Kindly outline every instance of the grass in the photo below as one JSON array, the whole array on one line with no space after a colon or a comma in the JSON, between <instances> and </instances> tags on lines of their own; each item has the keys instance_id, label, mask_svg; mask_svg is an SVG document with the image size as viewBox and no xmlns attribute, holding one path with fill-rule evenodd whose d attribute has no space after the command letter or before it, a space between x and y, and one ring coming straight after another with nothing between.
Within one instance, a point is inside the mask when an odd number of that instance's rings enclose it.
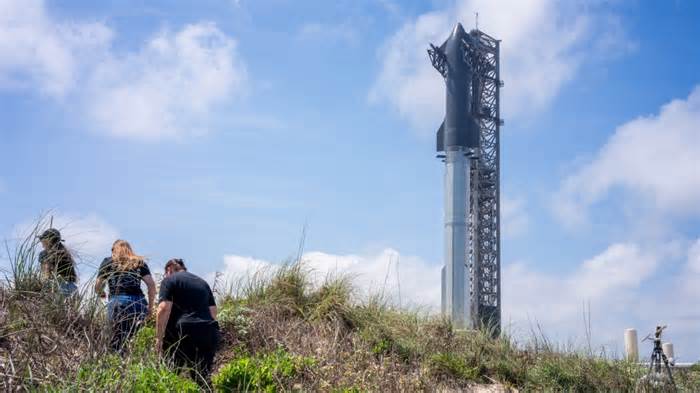
<instances>
[{"instance_id":1,"label":"grass","mask_svg":"<svg viewBox=\"0 0 700 393\"><path fill-rule=\"evenodd\" d=\"M524 391L635 391L638 379L646 372L637 365L593 354L590 350L558 349L539 333L525 343L517 343L505 333L494 339L489 331L458 331L446 320L438 316L397 308L380 296L356 297L351 278L339 275L319 280L301 263L285 263L275 270L253 272L219 294L219 318L222 329L222 346L217 356L212 389L219 391L332 391L336 392L469 390L482 385L499 385ZM193 382L174 371L153 353L154 330L150 325L141 329L122 357L109 352L104 306L90 294L80 293L70 299L59 296L43 284L35 263L36 243L28 239L9 253L13 266L11 274L0 288L0 391L199 391ZM700 370L700 366L685 370L675 370L675 377L681 391L700 391Z\"/></svg>"}]
</instances>

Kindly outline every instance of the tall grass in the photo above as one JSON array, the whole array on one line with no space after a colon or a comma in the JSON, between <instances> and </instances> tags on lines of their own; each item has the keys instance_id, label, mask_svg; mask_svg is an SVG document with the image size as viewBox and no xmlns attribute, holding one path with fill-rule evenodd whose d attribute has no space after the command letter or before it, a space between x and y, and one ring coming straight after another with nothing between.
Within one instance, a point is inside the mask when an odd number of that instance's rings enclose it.
<instances>
[{"instance_id":1,"label":"tall grass","mask_svg":"<svg viewBox=\"0 0 700 393\"><path fill-rule=\"evenodd\" d=\"M352 277L336 274L319 279L302 261L297 260L249 273L222 291L217 283L220 322L222 329L222 346L217 356L213 388L219 391L341 391L348 392L381 391L469 391L481 385L499 384L503 389L518 389L522 391L634 391L645 370L637 365L594 354L590 347L561 347L552 342L538 325L534 327L529 341L518 343L505 332L495 337L492 330L456 330L447 319L421 311L401 308L380 294L359 296L352 284ZM88 289L69 297L60 296L44 285L35 261L37 228L11 251L12 272L0 287L0 391L195 391L199 389L153 353L153 329L148 327L141 330L121 356L109 351L109 332L104 306ZM676 379L682 391L700 391L700 370L676 371Z\"/></svg>"},{"instance_id":2,"label":"tall grass","mask_svg":"<svg viewBox=\"0 0 700 393\"><path fill-rule=\"evenodd\" d=\"M7 242L5 242L5 249L9 261L10 275L5 276L6 283L12 288L15 293L32 292L37 292L42 290L43 284L41 277L41 270L37 260L38 255L37 250L37 246L38 242L37 237L43 229L43 222L40 221L32 227L28 234L12 246Z\"/></svg>"},{"instance_id":3,"label":"tall grass","mask_svg":"<svg viewBox=\"0 0 700 393\"><path fill-rule=\"evenodd\" d=\"M179 379L153 352L153 339L148 346L148 350L132 351L129 347L122 357L112 353L109 345L111 334L104 303L92 293L91 286L86 286L69 296L62 295L52 283L43 278L37 262L38 244L36 237L45 228L46 220L42 220L29 230L25 237L16 241L13 245L6 243L6 249L10 263L9 271L0 287L0 391L170 391L179 386L191 387L184 391L198 391L197 387L192 387L186 379Z\"/></svg>"}]
</instances>

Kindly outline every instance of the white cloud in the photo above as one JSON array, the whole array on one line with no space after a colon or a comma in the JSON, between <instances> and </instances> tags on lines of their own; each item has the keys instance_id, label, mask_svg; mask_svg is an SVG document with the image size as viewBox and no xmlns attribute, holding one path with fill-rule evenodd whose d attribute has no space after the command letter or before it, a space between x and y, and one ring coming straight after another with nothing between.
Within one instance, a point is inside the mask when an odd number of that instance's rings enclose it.
<instances>
[{"instance_id":1,"label":"white cloud","mask_svg":"<svg viewBox=\"0 0 700 393\"><path fill-rule=\"evenodd\" d=\"M644 251L634 244L621 243L612 245L598 255L583 262L571 273L564 275L541 273L533 270L523 263L516 263L505 266L503 272L504 320L524 324L532 317L543 323L555 325L570 322L572 317L580 315L582 301L590 301L604 304L608 299L617 297L622 298L638 289L641 284L653 274L660 258L653 253ZM401 256L398 251L388 248L375 255L337 255L317 251L305 253L302 258L308 268L313 271L317 283L329 275L337 273L347 274L354 278L359 295L382 292L395 301L399 298L399 277L400 281L400 295L404 305L423 306L435 312L440 308L440 276L441 264L433 264L416 257ZM274 271L278 264L250 257L226 255L224 259L223 277L229 282L234 283L259 271Z\"/></svg>"},{"instance_id":2,"label":"white cloud","mask_svg":"<svg viewBox=\"0 0 700 393\"><path fill-rule=\"evenodd\" d=\"M236 41L225 34L213 24L204 22L188 25L175 32L165 30L148 39L138 51L116 52L112 48L113 31L102 23L64 21L56 20L50 16L43 1L39 0L16 1L0 0L0 89L34 89L47 96L61 100L68 96L80 106L76 112L86 113L87 126L112 135L137 139L153 139L205 132L207 128L207 119L217 106L242 94L247 77L246 69L236 50Z\"/></svg>"},{"instance_id":3,"label":"white cloud","mask_svg":"<svg viewBox=\"0 0 700 393\"><path fill-rule=\"evenodd\" d=\"M36 235L35 228L43 230L51 225L60 231L66 245L76 260L80 289L91 293L91 280L94 276L97 267L103 258L111 254L111 245L119 236L119 231L96 214L72 214L56 212L40 219L28 220L14 226L6 242L11 253L18 242L23 241L33 234ZM8 258L0 258L0 271L9 272ZM37 244L36 257L42 246Z\"/></svg>"},{"instance_id":4,"label":"white cloud","mask_svg":"<svg viewBox=\"0 0 700 393\"><path fill-rule=\"evenodd\" d=\"M317 251L305 253L302 257L306 267L310 269L317 284L329 275L346 274L353 278L359 297L381 293L396 303L405 306L425 307L432 310L440 310L440 266L428 263L417 257L403 256L395 250L387 248L375 255L335 255ZM227 282L235 283L242 277L246 277L252 273L276 268L277 264L249 257L226 255L224 259L223 273Z\"/></svg>"},{"instance_id":5,"label":"white cloud","mask_svg":"<svg viewBox=\"0 0 700 393\"><path fill-rule=\"evenodd\" d=\"M55 213L43 218L39 224L40 228L47 228L51 225L60 231L67 247L82 259L88 262L93 262L97 259L110 254L111 246L114 241L118 239L119 231L95 214L80 215L61 213ZM12 238L21 240L30 235L37 224L37 220L29 220L15 226L13 231Z\"/></svg>"},{"instance_id":6,"label":"white cloud","mask_svg":"<svg viewBox=\"0 0 700 393\"><path fill-rule=\"evenodd\" d=\"M187 26L175 33L164 31L149 40L139 52L120 56L115 55L97 65L90 80L88 93L86 97L90 114L98 128L114 135L143 139L152 139L168 136L176 136L202 131L207 117L215 106L241 93L246 80L246 70L236 51L236 41L227 36L211 23L201 23Z\"/></svg>"},{"instance_id":7,"label":"white cloud","mask_svg":"<svg viewBox=\"0 0 700 393\"><path fill-rule=\"evenodd\" d=\"M652 253L644 252L636 244L613 244L600 254L585 261L569 274L561 275L537 272L520 262L505 266L503 273L504 320L511 319L515 322L522 322L532 318L547 326L564 327L578 331L576 324L581 324L582 305L590 300L594 307L601 307L609 310L626 307L628 299L639 288L641 283L650 278L658 264L658 257Z\"/></svg>"},{"instance_id":8,"label":"white cloud","mask_svg":"<svg viewBox=\"0 0 700 393\"><path fill-rule=\"evenodd\" d=\"M528 340L530 327L537 322L552 341L562 344L571 342L580 347L585 344L584 310L590 308L592 343L594 349L600 345L605 345L608 351L622 351L622 333L626 328L634 327L644 334L659 322L670 325L669 337L677 343L677 352L683 361L693 360L696 327L700 320L700 314L692 311L700 296L695 284L700 276L700 238L688 252L688 269L677 276L666 275L669 264L676 260L676 245L660 246L620 243L612 244L600 253L582 262L570 272L541 272L522 262L507 264L503 266L503 324L516 338ZM398 278L400 278L401 300L403 306L420 306L432 312L438 312L440 304L440 265L429 263L419 258L402 256L395 250L388 248L375 255L338 255L320 252L307 252L302 258L315 273L315 282L319 283L327 274L346 273L354 277L359 296L382 291L394 301L398 301ZM226 255L224 260L223 274L229 284L260 270L274 270L278 264L249 257ZM697 270L687 287L693 294L676 290L693 269ZM659 273L671 281L667 290L657 290Z\"/></svg>"},{"instance_id":9,"label":"white cloud","mask_svg":"<svg viewBox=\"0 0 700 393\"><path fill-rule=\"evenodd\" d=\"M515 198L511 198L504 195L501 198L501 205L500 209L502 223L501 228L504 237L516 237L526 232L529 225L529 216L526 210L524 198L517 197Z\"/></svg>"},{"instance_id":10,"label":"white cloud","mask_svg":"<svg viewBox=\"0 0 700 393\"><path fill-rule=\"evenodd\" d=\"M75 87L81 71L85 57L93 57L104 50L112 38L112 31L103 24L97 22L89 23L59 22L53 21L47 13L42 0L0 0L0 88L35 88L43 94L56 98L62 97Z\"/></svg>"},{"instance_id":11,"label":"white cloud","mask_svg":"<svg viewBox=\"0 0 700 393\"><path fill-rule=\"evenodd\" d=\"M659 114L640 117L618 127L606 143L592 158L564 180L555 199L556 214L567 224L574 225L585 222L587 207L602 199L616 187L620 187L627 191L627 199L637 202L650 202L654 209L664 212L688 215L700 215L700 177L697 172L700 165L700 85L693 90L686 100L674 100L661 107Z\"/></svg>"},{"instance_id":12,"label":"white cloud","mask_svg":"<svg viewBox=\"0 0 700 393\"><path fill-rule=\"evenodd\" d=\"M689 249L687 257L687 261L683 275L681 291L684 295L696 300L700 300L700 287L698 284L700 281L700 237L692 245Z\"/></svg>"},{"instance_id":13,"label":"white cloud","mask_svg":"<svg viewBox=\"0 0 700 393\"><path fill-rule=\"evenodd\" d=\"M505 87L502 91L503 112L510 118L536 113L547 107L565 83L572 79L584 59L584 53L590 57L592 52L586 52L586 46L599 39L606 42L600 48L610 48L613 40L621 39L619 23L608 28L612 20L591 12L591 8L577 2L573 3L550 0L501 0L460 0L446 9L426 13L407 23L390 38L380 51L382 69L370 93L370 101L387 101L416 128L424 132L431 132L437 129L444 114L444 83L440 75L431 66L426 53L428 43L441 44L447 37L453 25L459 20L469 29L472 25L475 12L479 11L479 28L502 41L501 52L501 69Z\"/></svg>"}]
</instances>

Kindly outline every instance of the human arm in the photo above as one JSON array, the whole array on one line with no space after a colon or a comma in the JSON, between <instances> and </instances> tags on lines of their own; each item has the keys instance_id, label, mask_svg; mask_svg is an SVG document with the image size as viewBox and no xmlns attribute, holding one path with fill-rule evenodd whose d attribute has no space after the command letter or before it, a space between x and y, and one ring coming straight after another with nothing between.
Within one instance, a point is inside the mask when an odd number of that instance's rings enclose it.
<instances>
[{"instance_id":1,"label":"human arm","mask_svg":"<svg viewBox=\"0 0 700 393\"><path fill-rule=\"evenodd\" d=\"M38 259L40 267L41 278L44 280L48 280L50 278L51 274L51 270L49 264L47 260L47 252L48 251L44 250L40 252Z\"/></svg>"},{"instance_id":2,"label":"human arm","mask_svg":"<svg viewBox=\"0 0 700 393\"><path fill-rule=\"evenodd\" d=\"M106 295L104 291L104 278L100 277L97 277L96 280L94 289L96 294L98 294L98 296L102 298L106 297Z\"/></svg>"},{"instance_id":3,"label":"human arm","mask_svg":"<svg viewBox=\"0 0 700 393\"><path fill-rule=\"evenodd\" d=\"M158 354L161 354L163 350L163 340L165 333L165 331L172 308L172 301L161 300L158 306L156 316L156 350Z\"/></svg>"},{"instance_id":4,"label":"human arm","mask_svg":"<svg viewBox=\"0 0 700 393\"><path fill-rule=\"evenodd\" d=\"M213 320L217 320L217 308L215 300L213 293L207 283L208 296L208 300L209 310L211 316Z\"/></svg>"},{"instance_id":5,"label":"human arm","mask_svg":"<svg viewBox=\"0 0 700 393\"><path fill-rule=\"evenodd\" d=\"M145 283L147 287L148 299L148 314L150 315L155 309L154 304L156 288L155 282L152 276L149 274L142 277L142 278Z\"/></svg>"},{"instance_id":6,"label":"human arm","mask_svg":"<svg viewBox=\"0 0 700 393\"><path fill-rule=\"evenodd\" d=\"M106 294L104 290L105 281L110 273L110 268L111 262L109 258L105 258L102 262L99 267L94 289L96 294L97 294L102 298L106 297Z\"/></svg>"}]
</instances>

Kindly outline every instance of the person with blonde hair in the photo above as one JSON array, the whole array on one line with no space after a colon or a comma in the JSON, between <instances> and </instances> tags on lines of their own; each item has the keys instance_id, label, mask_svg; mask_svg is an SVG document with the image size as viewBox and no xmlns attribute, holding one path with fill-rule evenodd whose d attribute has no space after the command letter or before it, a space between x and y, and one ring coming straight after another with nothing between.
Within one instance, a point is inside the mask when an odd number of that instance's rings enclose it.
<instances>
[{"instance_id":1,"label":"person with blonde hair","mask_svg":"<svg viewBox=\"0 0 700 393\"><path fill-rule=\"evenodd\" d=\"M118 240L113 243L111 257L105 258L100 266L95 286L95 290L101 297L105 297L104 284L106 280L109 288L108 317L113 329L112 334L111 347L115 350L121 352L125 344L138 330L149 313L149 308L153 308L156 287L149 268L145 262L145 258L134 253L129 243L124 240ZM142 280L146 284L148 293L148 301L147 303L140 285Z\"/></svg>"}]
</instances>

